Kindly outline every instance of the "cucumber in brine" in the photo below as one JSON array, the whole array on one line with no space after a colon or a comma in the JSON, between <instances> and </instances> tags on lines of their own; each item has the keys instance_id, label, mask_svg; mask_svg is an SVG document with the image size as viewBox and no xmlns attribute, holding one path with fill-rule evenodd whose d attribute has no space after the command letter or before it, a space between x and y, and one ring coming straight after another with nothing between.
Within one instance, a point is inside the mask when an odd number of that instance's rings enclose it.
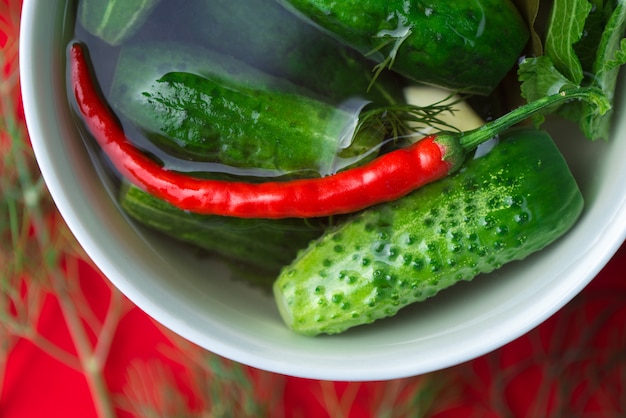
<instances>
[{"instance_id":1,"label":"cucumber in brine","mask_svg":"<svg viewBox=\"0 0 626 418\"><path fill-rule=\"evenodd\" d=\"M462 1L440 0L416 1L392 0L342 1L330 0L280 0L306 19L324 28L337 38L377 63L379 69L388 68L416 81L463 92L486 95L491 93L509 71L515 66L529 38L529 32L526 23L513 3L508 0L484 0Z\"/></svg>"},{"instance_id":2,"label":"cucumber in brine","mask_svg":"<svg viewBox=\"0 0 626 418\"><path fill-rule=\"evenodd\" d=\"M429 298L448 287L494 270L509 262L522 259L552 243L572 227L582 212L583 198L566 162L547 133L530 129L515 129L504 134L500 143L486 155L470 161L452 176L426 186L396 201L380 205L364 211L327 232L298 255L297 259L282 271L274 286L277 305L287 325L296 332L307 335L340 333L349 328L394 315L403 307Z\"/></svg>"},{"instance_id":3,"label":"cucumber in brine","mask_svg":"<svg viewBox=\"0 0 626 418\"><path fill-rule=\"evenodd\" d=\"M401 78L391 73L380 76L372 86L373 75L371 62L356 52L340 43L324 31L301 20L274 0L212 0L208 1L188 1L181 5L180 16L184 16L180 23L184 25L194 43L231 55L266 73L289 80L327 97L336 103L356 96L384 105L404 102L402 88L405 83Z\"/></svg>"},{"instance_id":4,"label":"cucumber in brine","mask_svg":"<svg viewBox=\"0 0 626 418\"><path fill-rule=\"evenodd\" d=\"M174 239L194 246L219 256L241 276L259 285L266 287L274 281L282 267L290 263L295 257L298 250L307 246L310 241L320 236L324 228L322 221L294 219L280 220L263 220L199 215L178 209L132 185L124 181L119 196L119 203L126 214L139 223Z\"/></svg>"},{"instance_id":5,"label":"cucumber in brine","mask_svg":"<svg viewBox=\"0 0 626 418\"><path fill-rule=\"evenodd\" d=\"M261 72L232 57L206 49L165 42L134 45L122 48L114 78L109 100L116 112L141 130L151 141L171 155L189 160L217 162L235 167L268 169L281 173L312 176L327 175L341 168L341 162L369 158L376 154L367 152L380 144L386 133L376 128L357 130L359 112L368 102L360 100L338 107L325 101L309 91Z\"/></svg>"}]
</instances>

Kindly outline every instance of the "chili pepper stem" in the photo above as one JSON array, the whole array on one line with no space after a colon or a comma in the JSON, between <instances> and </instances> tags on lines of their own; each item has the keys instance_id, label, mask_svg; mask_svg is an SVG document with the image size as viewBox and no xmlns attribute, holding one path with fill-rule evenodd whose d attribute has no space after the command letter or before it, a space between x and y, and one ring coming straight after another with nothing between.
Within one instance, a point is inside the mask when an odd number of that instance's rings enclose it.
<instances>
[{"instance_id":1,"label":"chili pepper stem","mask_svg":"<svg viewBox=\"0 0 626 418\"><path fill-rule=\"evenodd\" d=\"M523 105L496 119L487 123L476 129L462 133L458 139L460 145L467 152L471 151L481 144L503 132L507 129L550 107L554 106L573 99L579 99L587 101L593 104L597 107L599 113L604 114L611 108L611 104L601 90L593 87L580 87L564 90L558 93L543 97Z\"/></svg>"}]
</instances>

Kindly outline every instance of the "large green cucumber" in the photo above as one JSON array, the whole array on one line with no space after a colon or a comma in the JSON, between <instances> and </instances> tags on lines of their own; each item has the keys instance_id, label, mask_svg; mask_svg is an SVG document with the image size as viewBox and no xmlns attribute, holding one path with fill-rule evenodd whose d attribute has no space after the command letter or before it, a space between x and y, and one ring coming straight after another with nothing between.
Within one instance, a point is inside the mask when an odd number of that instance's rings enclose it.
<instances>
[{"instance_id":1,"label":"large green cucumber","mask_svg":"<svg viewBox=\"0 0 626 418\"><path fill-rule=\"evenodd\" d=\"M315 26L306 24L274 0L212 0L208 1L187 1L180 7L181 21L193 41L214 50L232 55L265 72L306 87L336 102L359 96L380 104L391 104L404 101L399 78L389 73L381 77L369 88L373 77L371 61L365 59L358 53L342 45L338 41Z\"/></svg>"},{"instance_id":2,"label":"large green cucumber","mask_svg":"<svg viewBox=\"0 0 626 418\"><path fill-rule=\"evenodd\" d=\"M513 260L520 260L550 244L570 229L580 215L583 205L583 198L564 159L547 133L530 129L510 131L502 136L501 143L485 156L470 161L453 176L427 186L399 200L364 211L350 220L327 232L302 252L294 262L283 270L274 286L276 301L286 324L296 332L308 335L339 333L349 328L394 315L405 306L429 298L460 281L470 280L481 273L488 273Z\"/></svg>"},{"instance_id":3,"label":"large green cucumber","mask_svg":"<svg viewBox=\"0 0 626 418\"><path fill-rule=\"evenodd\" d=\"M340 40L376 61L389 66L400 74L418 81L468 93L489 94L516 63L524 48L529 37L526 23L510 0L479 0L467 1L433 0L421 1L387 0L342 1L330 0L282 0L307 18L331 32Z\"/></svg>"}]
</instances>

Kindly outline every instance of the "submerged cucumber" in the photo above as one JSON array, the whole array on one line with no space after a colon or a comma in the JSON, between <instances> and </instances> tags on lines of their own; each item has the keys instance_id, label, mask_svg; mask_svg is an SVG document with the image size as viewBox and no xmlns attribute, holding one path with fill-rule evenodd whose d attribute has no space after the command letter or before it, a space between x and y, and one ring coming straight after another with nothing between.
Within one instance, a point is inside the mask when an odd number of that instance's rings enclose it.
<instances>
[{"instance_id":1,"label":"submerged cucumber","mask_svg":"<svg viewBox=\"0 0 626 418\"><path fill-rule=\"evenodd\" d=\"M485 0L463 1L439 0L417 1L393 0L341 1L331 0L280 0L336 36L340 40L374 60L414 80L468 93L489 94L516 63L524 48L529 36L527 26L512 2L508 0Z\"/></svg>"},{"instance_id":2,"label":"submerged cucumber","mask_svg":"<svg viewBox=\"0 0 626 418\"><path fill-rule=\"evenodd\" d=\"M80 0L78 8L78 20L85 30L112 45L118 45L135 34L150 15L153 10L161 0Z\"/></svg>"},{"instance_id":3,"label":"submerged cucumber","mask_svg":"<svg viewBox=\"0 0 626 418\"><path fill-rule=\"evenodd\" d=\"M133 219L150 228L182 242L188 243L223 257L232 266L237 267L237 272L249 279L252 275L259 284L271 284L283 266L290 263L296 255L298 249L306 246L308 242L320 236L323 231L323 224L315 220L308 221L299 219L269 220L246 219L199 215L180 210L128 183L124 183L120 191L119 200L122 209Z\"/></svg>"},{"instance_id":4,"label":"submerged cucumber","mask_svg":"<svg viewBox=\"0 0 626 418\"><path fill-rule=\"evenodd\" d=\"M308 176L330 174L338 169L338 157L359 159L364 149L369 150L382 142L384 133L371 128L355 134L359 111L366 102L353 103L354 108L340 108L324 102L309 92L292 84L263 73L229 56L201 48L161 42L135 45L122 48L109 97L110 102L116 111L142 130L149 139L170 155L190 160L215 162L237 167L269 169L281 172L307 172Z\"/></svg>"},{"instance_id":5,"label":"submerged cucumber","mask_svg":"<svg viewBox=\"0 0 626 418\"><path fill-rule=\"evenodd\" d=\"M223 53L232 55L265 72L306 87L338 103L356 95L381 104L392 104L403 101L400 78L388 73L378 78L377 82L368 90L373 77L371 61L365 59L358 53L342 45L335 39L318 28L303 22L274 0L213 0L209 1L188 1L179 6L187 17L184 23L194 42Z\"/></svg>"},{"instance_id":6,"label":"submerged cucumber","mask_svg":"<svg viewBox=\"0 0 626 418\"><path fill-rule=\"evenodd\" d=\"M364 211L352 219L329 231L303 251L293 263L282 271L274 286L276 302L286 324L296 332L307 335L339 333L349 328L396 314L402 307L432 297L441 290L463 280L470 280L479 274L490 272L511 261L522 259L548 245L565 233L577 221L583 206L583 198L564 159L547 133L531 129L511 130L501 137L501 142L485 156L470 161L457 174L427 186L399 200Z\"/></svg>"}]
</instances>

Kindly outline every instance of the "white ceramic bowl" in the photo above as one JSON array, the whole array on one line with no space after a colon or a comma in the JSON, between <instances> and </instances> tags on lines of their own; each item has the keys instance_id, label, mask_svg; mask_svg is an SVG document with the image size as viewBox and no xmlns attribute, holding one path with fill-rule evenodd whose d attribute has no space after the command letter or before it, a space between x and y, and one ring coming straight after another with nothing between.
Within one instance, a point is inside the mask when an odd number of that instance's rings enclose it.
<instances>
[{"instance_id":1,"label":"white ceramic bowl","mask_svg":"<svg viewBox=\"0 0 626 418\"><path fill-rule=\"evenodd\" d=\"M65 51L68 33L64 25L66 0L24 0L20 52L23 96L28 127L37 160L53 198L73 233L102 272L132 301L156 320L191 341L215 353L245 364L275 372L302 377L335 380L382 380L420 374L458 364L498 348L535 327L572 299L603 267L626 238L626 120L623 109L616 118L614 132L610 143L592 142L582 139L570 125L549 126L578 179L587 204L584 214L573 230L555 244L525 261L512 264L495 273L458 285L427 302L408 308L394 318L336 336L311 338L294 335L282 323L272 298L228 280L226 271L221 265L199 262L172 246L129 224L113 203L93 166L68 110L65 82ZM626 92L622 87L617 95L623 98Z\"/></svg>"}]
</instances>

